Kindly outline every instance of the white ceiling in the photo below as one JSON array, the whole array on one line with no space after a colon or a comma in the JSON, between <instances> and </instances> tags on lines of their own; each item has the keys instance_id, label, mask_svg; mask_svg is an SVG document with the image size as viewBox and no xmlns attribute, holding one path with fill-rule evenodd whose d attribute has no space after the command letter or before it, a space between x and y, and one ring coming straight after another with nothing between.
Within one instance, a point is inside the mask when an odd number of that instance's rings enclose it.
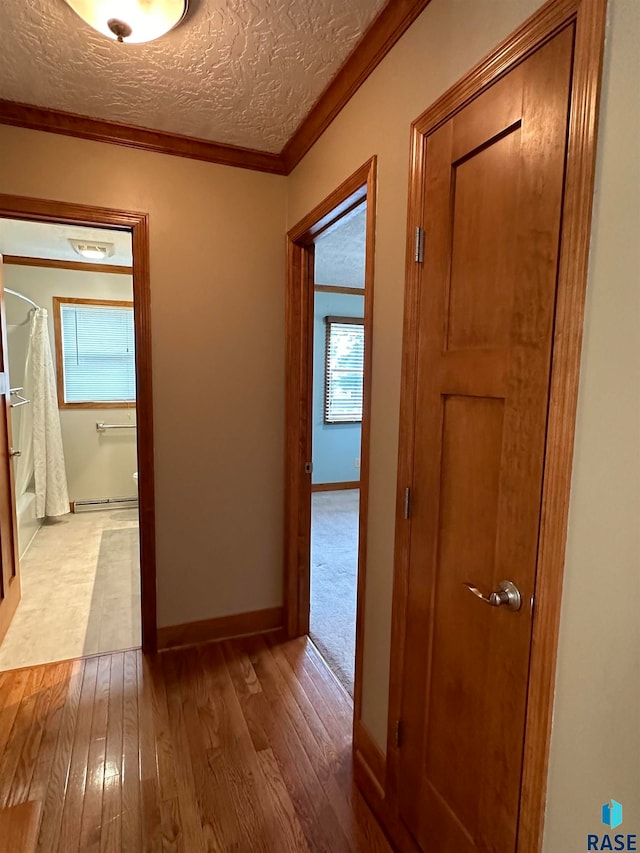
<instances>
[{"instance_id":1,"label":"white ceiling","mask_svg":"<svg viewBox=\"0 0 640 853\"><path fill-rule=\"evenodd\" d=\"M71 225L62 225L0 218L0 254L92 263L76 253L68 242L70 238L88 242L113 242L115 247L114 255L105 259L99 263L114 265L123 265L127 266L132 264L131 232Z\"/></svg>"},{"instance_id":2,"label":"white ceiling","mask_svg":"<svg viewBox=\"0 0 640 853\"><path fill-rule=\"evenodd\" d=\"M333 226L322 234L315 242L315 283L319 284L350 287L365 287L366 210L366 202L342 218Z\"/></svg>"},{"instance_id":3,"label":"white ceiling","mask_svg":"<svg viewBox=\"0 0 640 853\"><path fill-rule=\"evenodd\" d=\"M96 33L62 0L0 0L0 31L3 35L0 53L0 98L271 152L280 152L381 8L386 0L236 0L190 0L188 16L175 30L154 42L138 45L119 44Z\"/></svg>"}]
</instances>

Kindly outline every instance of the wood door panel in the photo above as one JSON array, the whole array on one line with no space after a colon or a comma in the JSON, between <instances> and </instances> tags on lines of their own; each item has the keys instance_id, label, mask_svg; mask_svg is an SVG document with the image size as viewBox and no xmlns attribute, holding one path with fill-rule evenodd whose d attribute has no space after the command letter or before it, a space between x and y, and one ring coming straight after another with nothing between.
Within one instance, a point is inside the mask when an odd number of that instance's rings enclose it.
<instances>
[{"instance_id":1,"label":"wood door panel","mask_svg":"<svg viewBox=\"0 0 640 853\"><path fill-rule=\"evenodd\" d=\"M0 643L4 637L20 600L20 583L18 571L18 555L15 513L13 498L12 460L9 455L10 445L8 375L3 372L0 376L0 561Z\"/></svg>"},{"instance_id":2,"label":"wood door panel","mask_svg":"<svg viewBox=\"0 0 640 853\"><path fill-rule=\"evenodd\" d=\"M508 365L502 351L476 350L472 361L464 351L450 351L443 354L438 363L434 365L435 380L439 387L447 389L449 395L491 397L505 398L508 375Z\"/></svg>"},{"instance_id":3,"label":"wood door panel","mask_svg":"<svg viewBox=\"0 0 640 853\"><path fill-rule=\"evenodd\" d=\"M479 149L491 144L497 138L511 131L515 126L520 124L522 116L522 89L524 66L520 64L510 74L497 82L489 89L466 106L463 112L451 119L453 131L451 155L453 162L459 162Z\"/></svg>"},{"instance_id":4,"label":"wood door panel","mask_svg":"<svg viewBox=\"0 0 640 853\"><path fill-rule=\"evenodd\" d=\"M464 825L477 825L477 799L471 795L477 779L482 775L483 746L476 734L484 729L484 681L489 651L489 635L492 624L490 609L479 607L473 595L464 589L463 583L472 579L482 588L491 588L493 581L500 482L499 478L504 412L503 400L457 396L444 398L443 415L440 508L438 528L439 551L436 568L432 637L432 665L430 681L429 714L431 725L426 736L426 774L430 784L441 796Z\"/></svg>"},{"instance_id":5,"label":"wood door panel","mask_svg":"<svg viewBox=\"0 0 640 853\"><path fill-rule=\"evenodd\" d=\"M447 338L445 350L506 347L510 334L510 320L516 264L512 243L517 229L518 173L520 160L520 125L515 126L452 167L452 206L451 269L447 318ZM505 290L504 281L511 283L512 287ZM468 275L471 268L474 276Z\"/></svg>"},{"instance_id":6,"label":"wood door panel","mask_svg":"<svg viewBox=\"0 0 640 853\"><path fill-rule=\"evenodd\" d=\"M567 28L485 93L426 138L423 207L427 246L418 303L413 486L402 703L403 741L399 762L399 811L415 839L428 853L510 853L515 850L519 802L544 458L574 29ZM523 594L519 612L488 606L463 586L468 581L488 596L504 580L513 581Z\"/></svg>"}]
</instances>

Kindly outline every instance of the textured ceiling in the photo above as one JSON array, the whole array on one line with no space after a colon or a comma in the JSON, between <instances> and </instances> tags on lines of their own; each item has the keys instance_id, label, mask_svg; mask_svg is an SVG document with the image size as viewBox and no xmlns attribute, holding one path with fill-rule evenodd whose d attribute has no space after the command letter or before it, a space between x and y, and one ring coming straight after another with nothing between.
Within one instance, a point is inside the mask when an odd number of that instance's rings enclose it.
<instances>
[{"instance_id":1,"label":"textured ceiling","mask_svg":"<svg viewBox=\"0 0 640 853\"><path fill-rule=\"evenodd\" d=\"M103 264L128 266L132 264L131 232L70 225L62 225L0 218L0 254L72 261L80 263L92 263L76 253L68 241L70 238L88 242L113 242L115 247L114 255L99 262Z\"/></svg>"},{"instance_id":2,"label":"textured ceiling","mask_svg":"<svg viewBox=\"0 0 640 853\"><path fill-rule=\"evenodd\" d=\"M350 287L365 287L366 209L365 203L341 219L317 239L315 245L315 283L319 284Z\"/></svg>"},{"instance_id":3,"label":"textured ceiling","mask_svg":"<svg viewBox=\"0 0 640 853\"><path fill-rule=\"evenodd\" d=\"M276 153L282 149L382 7L385 0L239 0L191 0L188 15L180 26L155 42L138 45L118 44L100 35L83 22L63 0L1 0L0 5L0 31L3 35L0 53L0 98Z\"/></svg>"}]
</instances>

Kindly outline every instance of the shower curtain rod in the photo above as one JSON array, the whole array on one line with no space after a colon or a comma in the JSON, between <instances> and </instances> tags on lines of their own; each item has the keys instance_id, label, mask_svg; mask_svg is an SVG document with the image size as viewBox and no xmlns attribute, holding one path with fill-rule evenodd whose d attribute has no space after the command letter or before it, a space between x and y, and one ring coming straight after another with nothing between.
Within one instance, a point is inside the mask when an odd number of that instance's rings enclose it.
<instances>
[{"instance_id":1,"label":"shower curtain rod","mask_svg":"<svg viewBox=\"0 0 640 853\"><path fill-rule=\"evenodd\" d=\"M23 300L31 305L36 309L40 309L40 306L34 302L34 301L20 293L15 291L8 288L4 288L4 292L17 297Z\"/></svg>"}]
</instances>

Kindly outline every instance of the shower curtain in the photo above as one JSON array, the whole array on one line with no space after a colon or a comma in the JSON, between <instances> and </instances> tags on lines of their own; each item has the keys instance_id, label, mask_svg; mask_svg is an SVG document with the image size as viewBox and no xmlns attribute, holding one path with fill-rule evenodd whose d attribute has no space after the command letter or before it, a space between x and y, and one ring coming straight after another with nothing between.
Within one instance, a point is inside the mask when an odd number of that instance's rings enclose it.
<instances>
[{"instance_id":1,"label":"shower curtain","mask_svg":"<svg viewBox=\"0 0 640 853\"><path fill-rule=\"evenodd\" d=\"M70 511L60 423L57 401L55 376L47 322L47 309L35 309L32 315L29 341L25 369L24 394L32 405L24 407L20 425L19 447L22 451L17 471L16 491L19 495L25 492L33 475L35 489L37 517L64 515Z\"/></svg>"}]
</instances>

